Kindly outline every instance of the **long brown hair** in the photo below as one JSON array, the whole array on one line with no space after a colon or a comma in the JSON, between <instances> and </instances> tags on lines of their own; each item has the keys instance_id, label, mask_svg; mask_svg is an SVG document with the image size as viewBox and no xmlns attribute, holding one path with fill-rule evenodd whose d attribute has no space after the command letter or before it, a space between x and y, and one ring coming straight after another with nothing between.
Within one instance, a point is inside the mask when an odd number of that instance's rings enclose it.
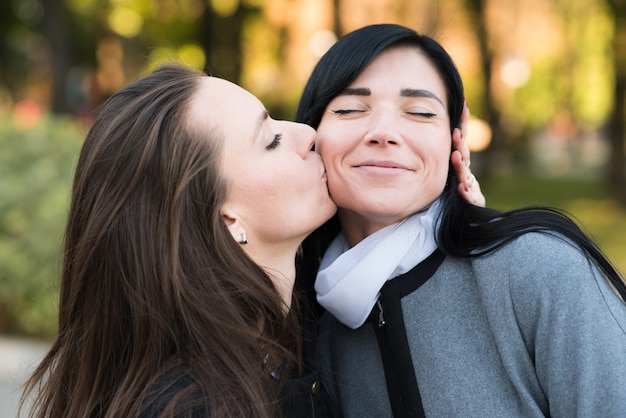
<instances>
[{"instance_id":1,"label":"long brown hair","mask_svg":"<svg viewBox=\"0 0 626 418\"><path fill-rule=\"evenodd\" d=\"M58 335L52 347L27 383L23 400L32 396L31 417L135 417L157 394L150 390L161 376L193 375L193 384L172 399L165 409L169 417L199 405L209 408L212 416L277 416L276 395L270 371L285 360L293 360L299 332L293 314L284 316L280 298L267 274L247 257L227 230L219 212L228 190L220 172L220 144L228 138L220 138L217 130L191 128L187 120L189 103L204 73L176 65L166 65L115 94L104 105L86 137L76 169L64 245Z\"/></svg>"}]
</instances>

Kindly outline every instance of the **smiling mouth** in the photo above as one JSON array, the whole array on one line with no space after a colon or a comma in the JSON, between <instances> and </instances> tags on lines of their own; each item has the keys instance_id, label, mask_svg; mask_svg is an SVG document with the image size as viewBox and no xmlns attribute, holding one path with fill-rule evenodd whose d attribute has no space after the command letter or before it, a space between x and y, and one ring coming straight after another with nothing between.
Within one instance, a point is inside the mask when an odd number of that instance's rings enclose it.
<instances>
[{"instance_id":1,"label":"smiling mouth","mask_svg":"<svg viewBox=\"0 0 626 418\"><path fill-rule=\"evenodd\" d=\"M352 167L368 175L383 177L391 177L405 174L412 171L414 171L406 166L395 161L381 160L372 160L368 161L365 161Z\"/></svg>"},{"instance_id":2,"label":"smiling mouth","mask_svg":"<svg viewBox=\"0 0 626 418\"><path fill-rule=\"evenodd\" d=\"M399 163L392 161L377 161L374 160L370 161L366 161L354 166L360 168L369 168L392 169L396 169L409 170L409 168Z\"/></svg>"},{"instance_id":3,"label":"smiling mouth","mask_svg":"<svg viewBox=\"0 0 626 418\"><path fill-rule=\"evenodd\" d=\"M365 173L375 175L381 175L386 176L402 174L408 171L414 171L399 163L392 161L367 161L354 166L353 167L355 168L365 172Z\"/></svg>"}]
</instances>

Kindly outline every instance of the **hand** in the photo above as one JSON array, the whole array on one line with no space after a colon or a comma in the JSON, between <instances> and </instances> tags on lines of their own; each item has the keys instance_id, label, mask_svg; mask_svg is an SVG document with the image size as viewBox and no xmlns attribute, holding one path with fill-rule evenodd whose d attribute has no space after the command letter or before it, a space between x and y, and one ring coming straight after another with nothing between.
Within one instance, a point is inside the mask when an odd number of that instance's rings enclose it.
<instances>
[{"instance_id":1,"label":"hand","mask_svg":"<svg viewBox=\"0 0 626 418\"><path fill-rule=\"evenodd\" d=\"M457 176L458 183L458 191L462 198L474 205L478 206L485 207L486 201L485 196L481 193L480 185L471 171L470 166L470 152L464 139L467 135L467 131L469 119L469 108L465 102L461 120L461 129L454 129L452 137L452 142L454 150L451 156L452 165Z\"/></svg>"}]
</instances>

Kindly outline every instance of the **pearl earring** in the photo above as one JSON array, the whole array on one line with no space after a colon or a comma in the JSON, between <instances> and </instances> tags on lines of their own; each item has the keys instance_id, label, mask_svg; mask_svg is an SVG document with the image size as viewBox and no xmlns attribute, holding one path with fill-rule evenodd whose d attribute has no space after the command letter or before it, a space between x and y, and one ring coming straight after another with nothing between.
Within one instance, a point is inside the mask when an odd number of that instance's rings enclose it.
<instances>
[{"instance_id":1,"label":"pearl earring","mask_svg":"<svg viewBox=\"0 0 626 418\"><path fill-rule=\"evenodd\" d=\"M243 245L244 245L248 243L248 239L246 234L247 233L243 232L239 235L241 236L241 240L238 242Z\"/></svg>"}]
</instances>

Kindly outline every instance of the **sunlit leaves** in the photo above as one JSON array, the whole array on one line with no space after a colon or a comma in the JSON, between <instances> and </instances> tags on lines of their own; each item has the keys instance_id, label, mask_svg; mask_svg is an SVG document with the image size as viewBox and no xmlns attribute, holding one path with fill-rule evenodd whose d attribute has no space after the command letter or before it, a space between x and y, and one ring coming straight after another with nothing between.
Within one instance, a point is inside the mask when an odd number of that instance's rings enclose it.
<instances>
[{"instance_id":1,"label":"sunlit leaves","mask_svg":"<svg viewBox=\"0 0 626 418\"><path fill-rule=\"evenodd\" d=\"M208 0L213 10L220 16L225 17L232 16L236 11L239 5L239 0Z\"/></svg>"},{"instance_id":2,"label":"sunlit leaves","mask_svg":"<svg viewBox=\"0 0 626 418\"><path fill-rule=\"evenodd\" d=\"M82 14L89 14L94 13L98 0L64 0L69 10L75 13Z\"/></svg>"},{"instance_id":3,"label":"sunlit leaves","mask_svg":"<svg viewBox=\"0 0 626 418\"><path fill-rule=\"evenodd\" d=\"M156 68L160 64L171 62L183 63L197 69L204 69L206 58L202 49L198 44L191 44L186 44L179 48L167 47L162 47L154 49L149 55L147 68L152 69Z\"/></svg>"},{"instance_id":4,"label":"sunlit leaves","mask_svg":"<svg viewBox=\"0 0 626 418\"><path fill-rule=\"evenodd\" d=\"M129 38L136 36L140 32L143 25L143 17L131 8L123 7L116 7L111 12L108 20L109 26L113 31L122 36Z\"/></svg>"}]
</instances>

